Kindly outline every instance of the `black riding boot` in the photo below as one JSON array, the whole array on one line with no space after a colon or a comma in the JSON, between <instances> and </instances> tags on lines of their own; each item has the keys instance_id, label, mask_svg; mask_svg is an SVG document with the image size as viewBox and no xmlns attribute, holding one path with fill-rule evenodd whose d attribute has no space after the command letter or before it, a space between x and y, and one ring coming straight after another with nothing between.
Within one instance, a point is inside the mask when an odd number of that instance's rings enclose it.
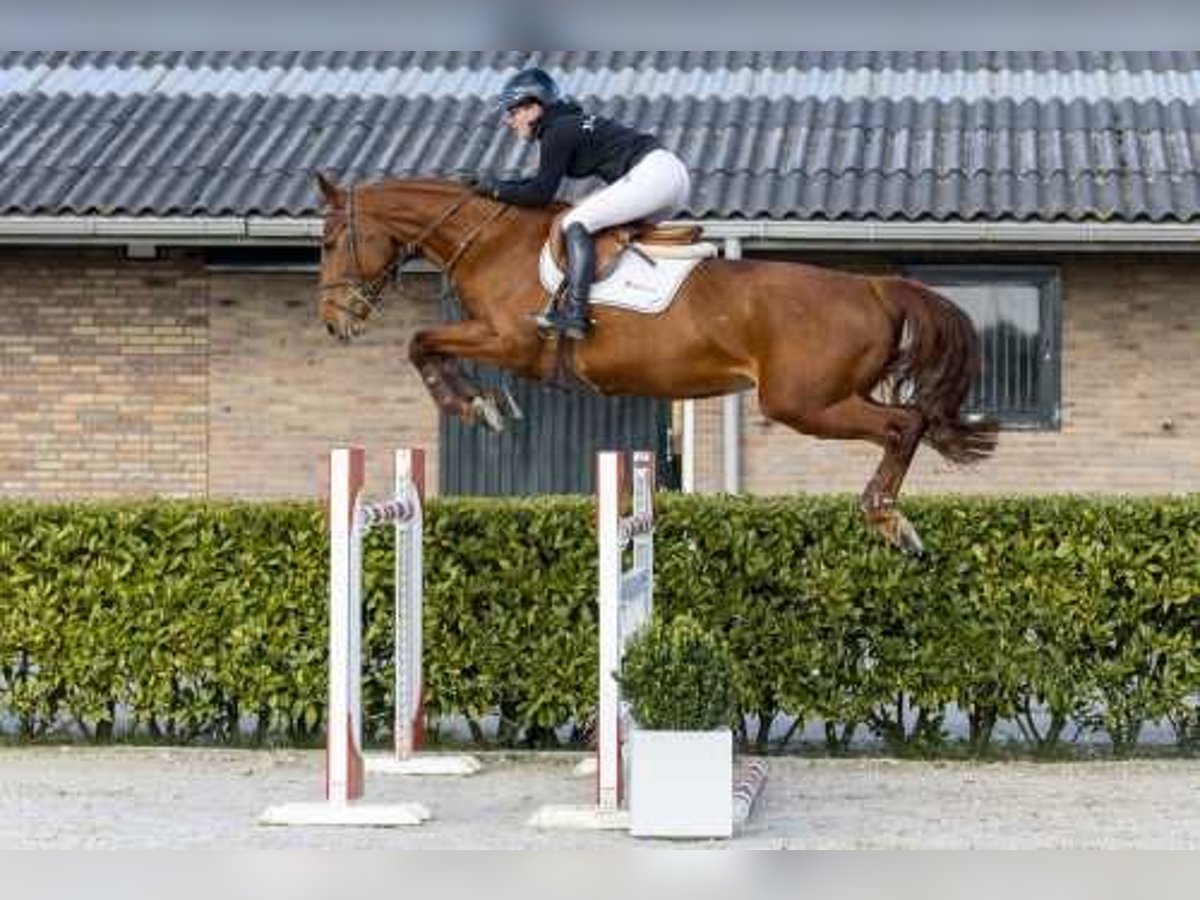
<instances>
[{"instance_id":1,"label":"black riding boot","mask_svg":"<svg viewBox=\"0 0 1200 900\"><path fill-rule=\"evenodd\" d=\"M590 328L590 322L588 314L590 289L595 275L595 249L593 239L582 224L574 223L567 227L564 233L567 257L567 291L562 303L562 310L555 309L539 320L543 326L558 331L569 339L582 340Z\"/></svg>"}]
</instances>

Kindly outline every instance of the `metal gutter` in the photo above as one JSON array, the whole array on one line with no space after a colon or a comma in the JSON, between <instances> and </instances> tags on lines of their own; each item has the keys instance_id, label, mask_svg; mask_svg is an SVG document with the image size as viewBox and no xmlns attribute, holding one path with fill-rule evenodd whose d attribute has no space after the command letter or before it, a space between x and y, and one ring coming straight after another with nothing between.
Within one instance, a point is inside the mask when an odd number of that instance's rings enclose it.
<instances>
[{"instance_id":1,"label":"metal gutter","mask_svg":"<svg viewBox=\"0 0 1200 900\"><path fill-rule=\"evenodd\" d=\"M121 244L130 242L181 245L261 244L266 245L311 244L319 240L323 224L321 218L214 217L49 216L2 216L0 220L0 243L54 243Z\"/></svg>"},{"instance_id":2,"label":"metal gutter","mask_svg":"<svg viewBox=\"0 0 1200 900\"><path fill-rule=\"evenodd\" d=\"M1200 223L1022 222L854 222L714 219L686 221L701 226L707 238L714 240L739 240L748 246L821 243L847 246L960 245L991 246L1083 247L1101 244L1190 249L1194 245L1200 247ZM272 245L305 244L318 240L323 224L319 217L304 218L179 216L167 217L98 216L0 216L0 243L96 243L119 244L129 242L196 245L240 243Z\"/></svg>"},{"instance_id":3,"label":"metal gutter","mask_svg":"<svg viewBox=\"0 0 1200 900\"><path fill-rule=\"evenodd\" d=\"M697 220L688 224L700 225L709 239L737 238L748 244L817 242L851 245L962 244L988 246L1015 245L1058 246L1121 245L1200 245L1200 223L1012 222L943 222L929 221L907 222L846 222L778 220Z\"/></svg>"}]
</instances>

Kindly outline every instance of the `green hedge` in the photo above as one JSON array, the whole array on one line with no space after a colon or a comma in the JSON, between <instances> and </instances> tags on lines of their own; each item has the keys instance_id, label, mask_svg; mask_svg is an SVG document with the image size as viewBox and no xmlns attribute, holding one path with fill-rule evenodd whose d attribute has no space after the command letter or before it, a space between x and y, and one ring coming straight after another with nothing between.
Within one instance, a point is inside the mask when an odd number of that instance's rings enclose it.
<instances>
[{"instance_id":1,"label":"green hedge","mask_svg":"<svg viewBox=\"0 0 1200 900\"><path fill-rule=\"evenodd\" d=\"M970 751L985 752L999 722L1015 722L1037 750L1053 750L1077 734L1067 723L1108 734L1118 753L1133 749L1144 722L1169 722L1184 748L1200 739L1194 701L1200 689L1200 499L1149 500L909 498L905 508L934 554L924 563L903 558L861 528L851 499L840 497L770 499L663 496L656 550L656 606L671 615L686 611L725 636L739 664L740 707L751 726L744 738L765 747L768 726L782 716L825 721L828 748L840 751L861 725L898 753L944 750L944 720L951 703L970 714ZM0 505L0 721L31 739L69 728L102 740L128 732L176 741L253 739L304 743L319 739L325 702L326 537L315 506L160 503L137 505ZM464 715L480 736L486 719L499 713L501 744L554 744L566 723L586 723L594 708L596 672L595 552L590 503L580 498L522 501L448 500L431 504L427 527L426 690L431 713ZM390 722L390 537L373 534L366 551L367 677L364 685L369 741L384 741Z\"/></svg>"}]
</instances>

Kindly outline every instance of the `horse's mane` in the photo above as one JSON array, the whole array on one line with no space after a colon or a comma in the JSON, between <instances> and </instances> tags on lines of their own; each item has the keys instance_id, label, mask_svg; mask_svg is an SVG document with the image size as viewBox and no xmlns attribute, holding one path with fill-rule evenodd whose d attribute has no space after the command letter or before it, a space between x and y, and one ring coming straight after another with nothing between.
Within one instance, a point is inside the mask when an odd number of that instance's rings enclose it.
<instances>
[{"instance_id":1,"label":"horse's mane","mask_svg":"<svg viewBox=\"0 0 1200 900\"><path fill-rule=\"evenodd\" d=\"M384 194L392 192L427 192L442 195L449 201L467 189L459 181L443 178L392 176L373 181L362 183L357 187L361 190ZM519 216L529 218L556 217L572 205L558 200L541 207L529 207L510 205L513 211ZM498 201L479 195L478 201L495 205L503 205Z\"/></svg>"}]
</instances>

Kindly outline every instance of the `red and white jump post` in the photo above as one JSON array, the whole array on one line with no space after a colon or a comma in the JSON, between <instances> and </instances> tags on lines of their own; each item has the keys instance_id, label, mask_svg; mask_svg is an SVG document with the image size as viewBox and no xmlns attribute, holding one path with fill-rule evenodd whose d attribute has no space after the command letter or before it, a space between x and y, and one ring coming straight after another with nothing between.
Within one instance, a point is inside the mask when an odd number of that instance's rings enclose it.
<instances>
[{"instance_id":1,"label":"red and white jump post","mask_svg":"<svg viewBox=\"0 0 1200 900\"><path fill-rule=\"evenodd\" d=\"M626 769L624 754L629 718L616 678L627 643L651 617L653 600L655 456L649 451L631 453L631 466L622 452L598 453L596 482L599 559L599 700L596 727L597 752L595 766L597 793L595 806L544 806L530 822L537 827L624 829L629 826ZM621 515L622 500L632 494L632 509L628 516ZM626 570L623 565L623 553L632 544L632 566Z\"/></svg>"},{"instance_id":2,"label":"red and white jump post","mask_svg":"<svg viewBox=\"0 0 1200 900\"><path fill-rule=\"evenodd\" d=\"M422 641L424 454L419 450L396 450L393 497L375 504L362 501L365 478L365 452L360 448L333 450L329 466L330 575L329 682L325 802L287 804L266 810L259 823L279 825L415 825L431 817L426 807L416 803L377 805L363 803L366 771L400 774L472 774L480 765L472 757L418 755L423 737ZM395 573L394 650L395 674L394 755L384 758L364 757L362 743L361 659L362 625L362 539L372 527L391 524L395 531Z\"/></svg>"}]
</instances>

